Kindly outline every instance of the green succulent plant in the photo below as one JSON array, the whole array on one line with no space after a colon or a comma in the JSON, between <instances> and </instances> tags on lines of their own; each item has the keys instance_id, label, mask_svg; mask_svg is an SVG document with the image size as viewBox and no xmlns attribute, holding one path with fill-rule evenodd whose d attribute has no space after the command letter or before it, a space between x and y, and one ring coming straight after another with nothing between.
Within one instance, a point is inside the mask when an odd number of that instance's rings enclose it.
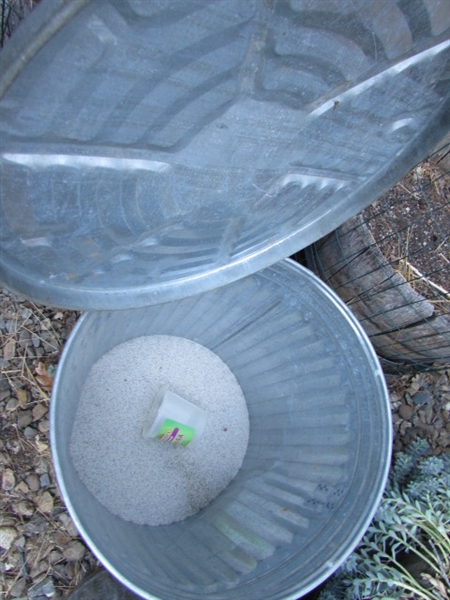
<instances>
[{"instance_id":1,"label":"green succulent plant","mask_svg":"<svg viewBox=\"0 0 450 600\"><path fill-rule=\"evenodd\" d=\"M355 551L321 590L318 600L392 600L396 599L433 600L450 600L450 454L444 454L438 457L425 457L429 449L425 441L419 439L410 446L404 454L400 455L391 471L388 484L373 522Z\"/></svg>"}]
</instances>

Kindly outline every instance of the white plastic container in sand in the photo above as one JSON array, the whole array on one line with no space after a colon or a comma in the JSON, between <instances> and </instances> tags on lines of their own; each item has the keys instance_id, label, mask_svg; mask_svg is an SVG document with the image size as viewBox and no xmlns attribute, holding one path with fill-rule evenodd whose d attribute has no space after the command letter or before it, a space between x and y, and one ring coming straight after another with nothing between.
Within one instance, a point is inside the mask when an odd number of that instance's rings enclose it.
<instances>
[{"instance_id":1,"label":"white plastic container in sand","mask_svg":"<svg viewBox=\"0 0 450 600\"><path fill-rule=\"evenodd\" d=\"M326 579L355 548L374 514L383 491L390 462L391 432L389 400L378 360L364 332L340 300L316 276L287 259L270 268L216 290L174 302L134 310L86 313L72 333L58 368L51 405L51 433L54 462L61 493L75 523L90 548L115 577L142 598L167 600L298 599ZM242 466L227 487L196 514L174 524L154 526L135 523L113 514L88 489L77 472L71 452L71 438L83 389L95 363L112 351L143 336L177 336L209 350L229 368L242 390L249 416L249 439ZM176 453L191 449L161 446ZM207 421L201 442L209 434ZM129 370L124 367L122 378L128 378Z\"/></svg>"},{"instance_id":2,"label":"white plastic container in sand","mask_svg":"<svg viewBox=\"0 0 450 600\"><path fill-rule=\"evenodd\" d=\"M184 446L198 442L203 432L206 421L206 414L204 410L171 391L167 386L162 386L152 400L152 404L142 429L141 434L145 439L158 439L159 441Z\"/></svg>"}]
</instances>

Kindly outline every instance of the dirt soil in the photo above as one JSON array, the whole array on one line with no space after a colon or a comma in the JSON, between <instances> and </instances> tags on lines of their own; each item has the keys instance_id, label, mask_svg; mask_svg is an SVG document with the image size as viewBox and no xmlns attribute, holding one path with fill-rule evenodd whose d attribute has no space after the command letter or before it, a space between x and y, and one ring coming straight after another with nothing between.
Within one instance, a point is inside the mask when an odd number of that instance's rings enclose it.
<instances>
[{"instance_id":1,"label":"dirt soil","mask_svg":"<svg viewBox=\"0 0 450 600\"><path fill-rule=\"evenodd\" d=\"M450 315L450 174L439 167L431 159L421 163L401 181L367 209L362 214L377 244L394 269L400 272L413 288L428 300L435 304L436 312Z\"/></svg>"}]
</instances>

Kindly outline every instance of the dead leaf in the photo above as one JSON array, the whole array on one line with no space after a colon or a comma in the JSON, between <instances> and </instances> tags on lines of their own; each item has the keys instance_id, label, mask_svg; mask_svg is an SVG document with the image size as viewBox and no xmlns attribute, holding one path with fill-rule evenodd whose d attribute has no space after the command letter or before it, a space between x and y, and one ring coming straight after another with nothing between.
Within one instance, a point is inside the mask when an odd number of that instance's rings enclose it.
<instances>
[{"instance_id":1,"label":"dead leaf","mask_svg":"<svg viewBox=\"0 0 450 600\"><path fill-rule=\"evenodd\" d=\"M16 343L15 339L11 338L6 343L3 350L3 358L6 360L10 360L15 357Z\"/></svg>"},{"instance_id":2,"label":"dead leaf","mask_svg":"<svg viewBox=\"0 0 450 600\"><path fill-rule=\"evenodd\" d=\"M33 421L35 421L40 420L48 411L48 409L44 404L40 403L33 408L32 413Z\"/></svg>"},{"instance_id":3,"label":"dead leaf","mask_svg":"<svg viewBox=\"0 0 450 600\"><path fill-rule=\"evenodd\" d=\"M54 376L49 373L47 367L43 362L39 362L37 368L35 369L36 379L41 386L46 390L51 391L53 384Z\"/></svg>"},{"instance_id":4,"label":"dead leaf","mask_svg":"<svg viewBox=\"0 0 450 600\"><path fill-rule=\"evenodd\" d=\"M35 440L37 441L35 441L38 452L41 454L45 453L49 448L48 444L47 444L43 442L38 439Z\"/></svg>"},{"instance_id":5,"label":"dead leaf","mask_svg":"<svg viewBox=\"0 0 450 600\"><path fill-rule=\"evenodd\" d=\"M27 391L24 389L18 389L16 392L17 397L19 404L21 407L25 407L27 403Z\"/></svg>"},{"instance_id":6,"label":"dead leaf","mask_svg":"<svg viewBox=\"0 0 450 600\"><path fill-rule=\"evenodd\" d=\"M45 491L39 499L37 503L37 505L39 509L42 513L49 513L53 510L54 502L53 496L47 491Z\"/></svg>"}]
</instances>

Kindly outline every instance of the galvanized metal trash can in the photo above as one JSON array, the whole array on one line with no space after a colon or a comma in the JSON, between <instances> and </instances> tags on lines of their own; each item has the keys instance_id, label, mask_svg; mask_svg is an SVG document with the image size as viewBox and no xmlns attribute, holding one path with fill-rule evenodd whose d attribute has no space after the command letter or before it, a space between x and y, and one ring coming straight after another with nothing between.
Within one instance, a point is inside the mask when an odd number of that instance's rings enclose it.
<instances>
[{"instance_id":1,"label":"galvanized metal trash can","mask_svg":"<svg viewBox=\"0 0 450 600\"><path fill-rule=\"evenodd\" d=\"M218 289L183 300L127 311L102 311L86 313L73 331L61 358L52 394L51 421L52 452L61 493L79 531L98 558L122 583L144 598L151 599L297 598L314 588L337 568L359 541L371 519L381 497L390 464L391 442L390 406L383 375L374 351L360 326L337 297L310 272L289 259L267 269ZM143 335L174 335L196 341L214 352L229 366L244 392L250 419L250 439L242 467L226 489L199 513L180 522L165 526L137 525L113 515L88 490L78 474L70 450L71 434L80 399L81 390L94 363L111 349L124 342Z\"/></svg>"}]
</instances>

